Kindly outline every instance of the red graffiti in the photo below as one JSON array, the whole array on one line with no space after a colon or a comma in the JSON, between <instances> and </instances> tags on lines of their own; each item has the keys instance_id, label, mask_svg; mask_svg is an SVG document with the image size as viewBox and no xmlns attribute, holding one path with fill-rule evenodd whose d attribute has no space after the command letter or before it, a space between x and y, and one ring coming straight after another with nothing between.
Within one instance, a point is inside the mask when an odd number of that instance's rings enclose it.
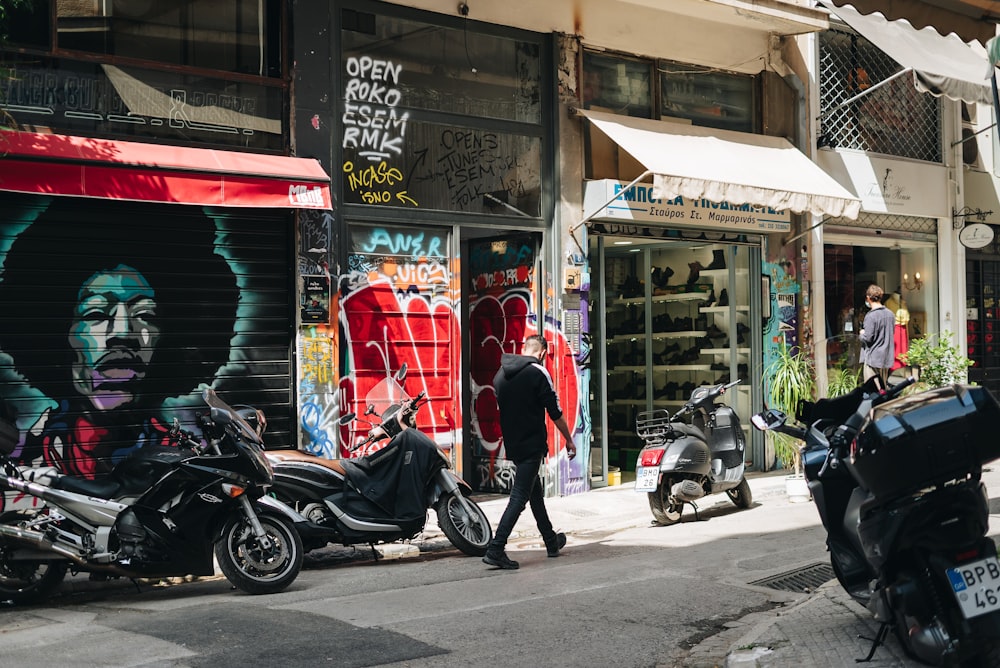
<instances>
[{"instance_id":1,"label":"red graffiti","mask_svg":"<svg viewBox=\"0 0 1000 668\"><path fill-rule=\"evenodd\" d=\"M454 432L461 424L460 407L457 398L459 355L459 327L453 306L445 300L432 301L418 294L396 292L388 280L377 280L344 297L341 315L349 357L350 371L339 381L343 412L353 411L362 416L365 410L364 397L374 385L406 364L408 372L403 386L411 396L423 390L431 401L418 415L418 427L432 437L452 435L443 442L457 443L460 438ZM342 444L357 441L358 431L367 432L367 424L356 422L349 427L342 427Z\"/></svg>"},{"instance_id":2,"label":"red graffiti","mask_svg":"<svg viewBox=\"0 0 1000 668\"><path fill-rule=\"evenodd\" d=\"M485 448L493 453L497 452L502 441L498 418L498 409L492 385L493 379L500 366L501 353L520 353L523 339L538 332L535 324L529 321L529 311L527 299L521 292L498 298L491 296L483 297L474 305L470 316L472 349L473 417L474 431L478 433ZM579 377L571 350L562 332L547 326L544 334L552 354L547 358L546 366L555 384L567 423L574 429L579 412ZM553 425L549 423L549 455L553 455L563 447L562 438Z\"/></svg>"}]
</instances>

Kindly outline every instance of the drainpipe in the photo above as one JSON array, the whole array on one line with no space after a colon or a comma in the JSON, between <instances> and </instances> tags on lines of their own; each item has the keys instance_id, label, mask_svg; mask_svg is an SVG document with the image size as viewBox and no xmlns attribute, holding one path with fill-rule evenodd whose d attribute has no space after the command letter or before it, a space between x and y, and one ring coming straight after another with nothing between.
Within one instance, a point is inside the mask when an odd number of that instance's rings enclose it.
<instances>
[{"instance_id":1,"label":"drainpipe","mask_svg":"<svg viewBox=\"0 0 1000 668\"><path fill-rule=\"evenodd\" d=\"M828 384L827 359L825 288L823 278L825 274L823 216L810 214L808 218L807 257L809 272L809 281L803 281L803 290L809 289L817 397L825 397ZM805 98L805 104L799 104L806 114L800 114L800 123L805 126L802 136L806 137L806 154L815 162L817 155L817 131L820 120L819 97L819 55L818 34L811 33L805 36L808 55L807 59L813 94L807 95L803 83L795 77L789 78L789 82L799 91L800 101ZM801 254L796 251L796 258Z\"/></svg>"}]
</instances>

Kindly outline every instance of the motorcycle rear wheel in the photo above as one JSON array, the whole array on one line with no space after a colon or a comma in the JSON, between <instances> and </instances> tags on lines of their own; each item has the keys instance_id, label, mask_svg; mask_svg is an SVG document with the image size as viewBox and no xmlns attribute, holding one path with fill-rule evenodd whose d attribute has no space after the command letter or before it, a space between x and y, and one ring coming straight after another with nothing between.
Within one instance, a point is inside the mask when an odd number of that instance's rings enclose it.
<instances>
[{"instance_id":1,"label":"motorcycle rear wheel","mask_svg":"<svg viewBox=\"0 0 1000 668\"><path fill-rule=\"evenodd\" d=\"M732 489L726 491L727 497L739 508L744 509L749 508L752 504L752 493L747 481L744 477L738 486Z\"/></svg>"},{"instance_id":2,"label":"motorcycle rear wheel","mask_svg":"<svg viewBox=\"0 0 1000 668\"><path fill-rule=\"evenodd\" d=\"M445 494L438 502L435 507L439 526L451 543L466 555L480 557L486 554L490 542L493 536L492 526L482 509L470 499L466 499L466 503L470 506L473 514L469 516L460 500L454 494Z\"/></svg>"},{"instance_id":3,"label":"motorcycle rear wheel","mask_svg":"<svg viewBox=\"0 0 1000 668\"><path fill-rule=\"evenodd\" d=\"M679 504L671 499L671 488L681 480L663 476L657 490L648 493L649 506L655 521L658 525L669 526L680 521L683 508L683 504Z\"/></svg>"},{"instance_id":4,"label":"motorcycle rear wheel","mask_svg":"<svg viewBox=\"0 0 1000 668\"><path fill-rule=\"evenodd\" d=\"M250 594L268 594L280 592L289 586L299 574L303 560L303 545L296 529L286 519L271 515L260 515L259 519L272 545L265 549L256 538L249 523L243 515L239 514L227 521L220 538L215 545L215 554L221 570L230 582L238 588Z\"/></svg>"},{"instance_id":5,"label":"motorcycle rear wheel","mask_svg":"<svg viewBox=\"0 0 1000 668\"><path fill-rule=\"evenodd\" d=\"M64 580L67 570L67 564L62 561L9 561L0 547L0 601L9 600L16 604L28 604L42 601L52 594Z\"/></svg>"}]
</instances>

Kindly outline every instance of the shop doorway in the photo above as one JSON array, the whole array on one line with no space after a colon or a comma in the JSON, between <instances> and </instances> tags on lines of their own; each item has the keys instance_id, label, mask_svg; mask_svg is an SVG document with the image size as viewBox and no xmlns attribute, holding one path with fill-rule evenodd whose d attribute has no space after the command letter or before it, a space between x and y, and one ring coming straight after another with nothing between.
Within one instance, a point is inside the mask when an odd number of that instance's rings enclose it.
<instances>
[{"instance_id":1,"label":"shop doorway","mask_svg":"<svg viewBox=\"0 0 1000 668\"><path fill-rule=\"evenodd\" d=\"M591 238L590 255L595 266L599 294L591 313L591 331L600 333L595 347L598 367L591 380L593 435L591 474L594 485L634 479L636 462L642 443L635 431L636 414L658 407L677 412L696 387L739 379L743 382L726 395L726 401L737 410L751 443L750 417L753 407L760 405L761 291L750 286L760 286L760 247L699 240L670 240L596 235ZM755 448L751 446L747 459L753 459Z\"/></svg>"},{"instance_id":2,"label":"shop doorway","mask_svg":"<svg viewBox=\"0 0 1000 668\"><path fill-rule=\"evenodd\" d=\"M463 330L469 333L464 337L463 368L468 370L464 377L464 414L470 417L464 421L464 442L470 444L466 451L466 478L476 491L508 493L513 479L513 465L503 457L498 410L492 381L500 366L502 353L518 353L525 336L540 333L539 323L544 322L539 312L538 273L542 234L531 232L514 232L498 235L492 229L487 236L474 237L474 231L464 229L461 252L463 259Z\"/></svg>"},{"instance_id":3,"label":"shop doorway","mask_svg":"<svg viewBox=\"0 0 1000 668\"><path fill-rule=\"evenodd\" d=\"M885 293L885 305L897 315L895 340L897 357L908 348L909 341L928 334L928 323L937 322L937 292L935 250L933 244L913 241L880 240L878 245L862 245L864 241L852 238L851 243L826 243L824 250L825 330L827 368L848 374L860 371L860 342L858 337L866 312L865 293L869 285L879 285ZM900 380L911 370L898 358L893 367L893 372ZM827 240L843 241L838 236L828 235Z\"/></svg>"}]
</instances>

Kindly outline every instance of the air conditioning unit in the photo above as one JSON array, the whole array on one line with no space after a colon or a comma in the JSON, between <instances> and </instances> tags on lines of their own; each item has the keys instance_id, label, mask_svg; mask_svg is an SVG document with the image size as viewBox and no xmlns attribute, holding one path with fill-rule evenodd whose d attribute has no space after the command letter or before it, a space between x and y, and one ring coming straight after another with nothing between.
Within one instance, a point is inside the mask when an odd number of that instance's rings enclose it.
<instances>
[{"instance_id":1,"label":"air conditioning unit","mask_svg":"<svg viewBox=\"0 0 1000 668\"><path fill-rule=\"evenodd\" d=\"M964 165L972 169L981 170L985 169L982 158L979 142L980 137L976 135L978 109L977 105L962 102L962 148Z\"/></svg>"}]
</instances>

